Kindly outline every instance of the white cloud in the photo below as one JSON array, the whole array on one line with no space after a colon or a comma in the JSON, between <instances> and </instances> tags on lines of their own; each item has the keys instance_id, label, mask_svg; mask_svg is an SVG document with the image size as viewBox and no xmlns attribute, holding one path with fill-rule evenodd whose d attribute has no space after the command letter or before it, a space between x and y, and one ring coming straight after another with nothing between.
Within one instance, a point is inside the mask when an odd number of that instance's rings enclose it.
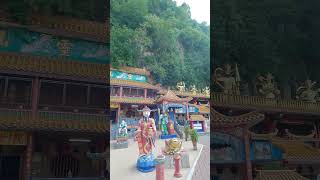
<instances>
[{"instance_id":1,"label":"white cloud","mask_svg":"<svg viewBox=\"0 0 320 180\"><path fill-rule=\"evenodd\" d=\"M210 0L175 0L179 6L185 3L189 5L191 10L191 15L192 19L193 19L201 23L202 22L204 21L208 23L206 24L210 24Z\"/></svg>"}]
</instances>

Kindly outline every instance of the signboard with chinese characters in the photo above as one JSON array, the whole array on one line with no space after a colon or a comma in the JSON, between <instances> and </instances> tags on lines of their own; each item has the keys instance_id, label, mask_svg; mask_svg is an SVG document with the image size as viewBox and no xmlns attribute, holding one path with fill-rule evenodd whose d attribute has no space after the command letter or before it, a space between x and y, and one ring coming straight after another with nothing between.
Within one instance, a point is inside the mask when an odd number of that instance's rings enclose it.
<instances>
[{"instance_id":1,"label":"signboard with chinese characters","mask_svg":"<svg viewBox=\"0 0 320 180\"><path fill-rule=\"evenodd\" d=\"M53 36L49 34L45 34L37 32L30 31L26 29L22 28L0 28L0 52L8 52L28 54L40 56L58 57L62 57L65 59L70 59L74 60L101 63L105 64L109 63L108 60L108 48L107 44L95 42L88 41L79 39L75 39Z\"/></svg>"},{"instance_id":2,"label":"signboard with chinese characters","mask_svg":"<svg viewBox=\"0 0 320 180\"><path fill-rule=\"evenodd\" d=\"M27 134L23 132L7 131L0 131L0 145L27 145L28 140L28 136Z\"/></svg>"},{"instance_id":3,"label":"signboard with chinese characters","mask_svg":"<svg viewBox=\"0 0 320 180\"><path fill-rule=\"evenodd\" d=\"M143 75L132 74L124 72L113 70L110 73L110 77L115 79L130 80L140 82L147 82L147 77Z\"/></svg>"}]
</instances>

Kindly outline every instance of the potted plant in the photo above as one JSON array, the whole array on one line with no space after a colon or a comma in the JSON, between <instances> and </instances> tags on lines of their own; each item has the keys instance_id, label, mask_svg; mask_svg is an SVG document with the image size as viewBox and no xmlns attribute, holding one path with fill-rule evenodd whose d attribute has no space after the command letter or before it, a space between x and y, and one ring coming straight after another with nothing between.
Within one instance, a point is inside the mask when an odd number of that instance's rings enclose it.
<instances>
[{"instance_id":1,"label":"potted plant","mask_svg":"<svg viewBox=\"0 0 320 180\"><path fill-rule=\"evenodd\" d=\"M185 141L188 141L188 137L190 133L190 127L187 123L184 127L185 139Z\"/></svg>"},{"instance_id":2,"label":"potted plant","mask_svg":"<svg viewBox=\"0 0 320 180\"><path fill-rule=\"evenodd\" d=\"M197 150L197 144L199 137L197 130L193 129L191 129L190 132L190 136L193 144L194 150Z\"/></svg>"}]
</instances>

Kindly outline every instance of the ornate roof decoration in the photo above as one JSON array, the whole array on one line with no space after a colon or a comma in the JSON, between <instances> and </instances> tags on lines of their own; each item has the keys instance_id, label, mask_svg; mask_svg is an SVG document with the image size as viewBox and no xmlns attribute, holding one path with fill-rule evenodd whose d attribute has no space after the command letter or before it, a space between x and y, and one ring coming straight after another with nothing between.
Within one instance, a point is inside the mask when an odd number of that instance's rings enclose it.
<instances>
[{"instance_id":1,"label":"ornate roof decoration","mask_svg":"<svg viewBox=\"0 0 320 180\"><path fill-rule=\"evenodd\" d=\"M209 119L206 118L202 115L190 115L190 120L195 121L204 121Z\"/></svg>"},{"instance_id":2,"label":"ornate roof decoration","mask_svg":"<svg viewBox=\"0 0 320 180\"><path fill-rule=\"evenodd\" d=\"M145 68L138 68L126 66L121 66L123 67L117 68L111 67L110 70L118 70L124 72L136 74L149 76L151 75L150 71Z\"/></svg>"},{"instance_id":3,"label":"ornate roof decoration","mask_svg":"<svg viewBox=\"0 0 320 180\"><path fill-rule=\"evenodd\" d=\"M75 77L88 78L98 79L106 81L106 74L109 70L109 65L105 64L90 63L86 62L66 60L62 59L45 57L37 56L21 55L9 53L0 53L0 70L9 71L9 70L26 72L41 73L57 75L71 76Z\"/></svg>"},{"instance_id":4,"label":"ornate roof decoration","mask_svg":"<svg viewBox=\"0 0 320 180\"><path fill-rule=\"evenodd\" d=\"M156 90L160 88L156 86L149 83L144 82L140 82L128 80L116 79L111 79L110 82L111 85L125 86L145 88L148 89L152 89Z\"/></svg>"},{"instance_id":5,"label":"ornate roof decoration","mask_svg":"<svg viewBox=\"0 0 320 180\"><path fill-rule=\"evenodd\" d=\"M209 99L210 97L210 95L202 93L199 93L199 92L195 94L194 93L185 91L185 92L176 91L172 91L177 95L184 96L193 97L204 98Z\"/></svg>"},{"instance_id":6,"label":"ornate roof decoration","mask_svg":"<svg viewBox=\"0 0 320 180\"><path fill-rule=\"evenodd\" d=\"M318 149L305 144L301 141L295 141L284 139L272 139L272 143L282 149L286 154L286 155L285 159L292 162L301 162L301 161L306 163L309 162L313 162L315 161L320 162L320 150Z\"/></svg>"},{"instance_id":7,"label":"ornate roof decoration","mask_svg":"<svg viewBox=\"0 0 320 180\"><path fill-rule=\"evenodd\" d=\"M251 137L255 139L259 139L268 140L273 138L276 137L277 133L278 133L278 129L275 129L274 132L263 134L258 134L250 131Z\"/></svg>"},{"instance_id":8,"label":"ornate roof decoration","mask_svg":"<svg viewBox=\"0 0 320 180\"><path fill-rule=\"evenodd\" d=\"M188 102L192 100L192 98L191 97L181 98L176 95L173 91L169 90L167 90L166 94L160 97L156 102L161 102L165 101L170 102Z\"/></svg>"},{"instance_id":9,"label":"ornate roof decoration","mask_svg":"<svg viewBox=\"0 0 320 180\"><path fill-rule=\"evenodd\" d=\"M210 114L211 112L211 117L213 117L213 125L215 128L224 127L229 127L244 126L248 126L250 127L258 123L264 119L265 118L264 114L263 114L256 112L256 111L245 114L238 116L227 116L222 114L211 108Z\"/></svg>"},{"instance_id":10,"label":"ornate roof decoration","mask_svg":"<svg viewBox=\"0 0 320 180\"><path fill-rule=\"evenodd\" d=\"M210 112L210 107L209 109L208 105L205 104L203 105L191 104L194 106L199 109L199 113L204 114L209 114Z\"/></svg>"},{"instance_id":11,"label":"ornate roof decoration","mask_svg":"<svg viewBox=\"0 0 320 180\"><path fill-rule=\"evenodd\" d=\"M308 179L302 176L295 171L293 170L257 170L258 173L257 174L256 179L259 180L308 180Z\"/></svg>"},{"instance_id":12,"label":"ornate roof decoration","mask_svg":"<svg viewBox=\"0 0 320 180\"><path fill-rule=\"evenodd\" d=\"M119 98L121 97L110 97L110 102L113 103L121 103L138 104L155 104L155 100L154 99L146 98L148 99L142 98L137 98L125 97Z\"/></svg>"}]
</instances>

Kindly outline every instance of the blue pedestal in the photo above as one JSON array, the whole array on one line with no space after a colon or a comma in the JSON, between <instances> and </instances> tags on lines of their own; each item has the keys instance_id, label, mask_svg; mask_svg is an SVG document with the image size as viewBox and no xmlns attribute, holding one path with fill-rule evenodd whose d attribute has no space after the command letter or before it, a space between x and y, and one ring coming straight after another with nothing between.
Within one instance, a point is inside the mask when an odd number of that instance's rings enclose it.
<instances>
[{"instance_id":1,"label":"blue pedestal","mask_svg":"<svg viewBox=\"0 0 320 180\"><path fill-rule=\"evenodd\" d=\"M171 134L173 135L160 135L160 138L163 139L168 139L175 138L178 136L175 134Z\"/></svg>"},{"instance_id":2,"label":"blue pedestal","mask_svg":"<svg viewBox=\"0 0 320 180\"><path fill-rule=\"evenodd\" d=\"M138 158L137 163L137 169L140 171L145 173L153 171L155 168L155 158L153 154L149 154L147 155L143 155Z\"/></svg>"}]
</instances>

